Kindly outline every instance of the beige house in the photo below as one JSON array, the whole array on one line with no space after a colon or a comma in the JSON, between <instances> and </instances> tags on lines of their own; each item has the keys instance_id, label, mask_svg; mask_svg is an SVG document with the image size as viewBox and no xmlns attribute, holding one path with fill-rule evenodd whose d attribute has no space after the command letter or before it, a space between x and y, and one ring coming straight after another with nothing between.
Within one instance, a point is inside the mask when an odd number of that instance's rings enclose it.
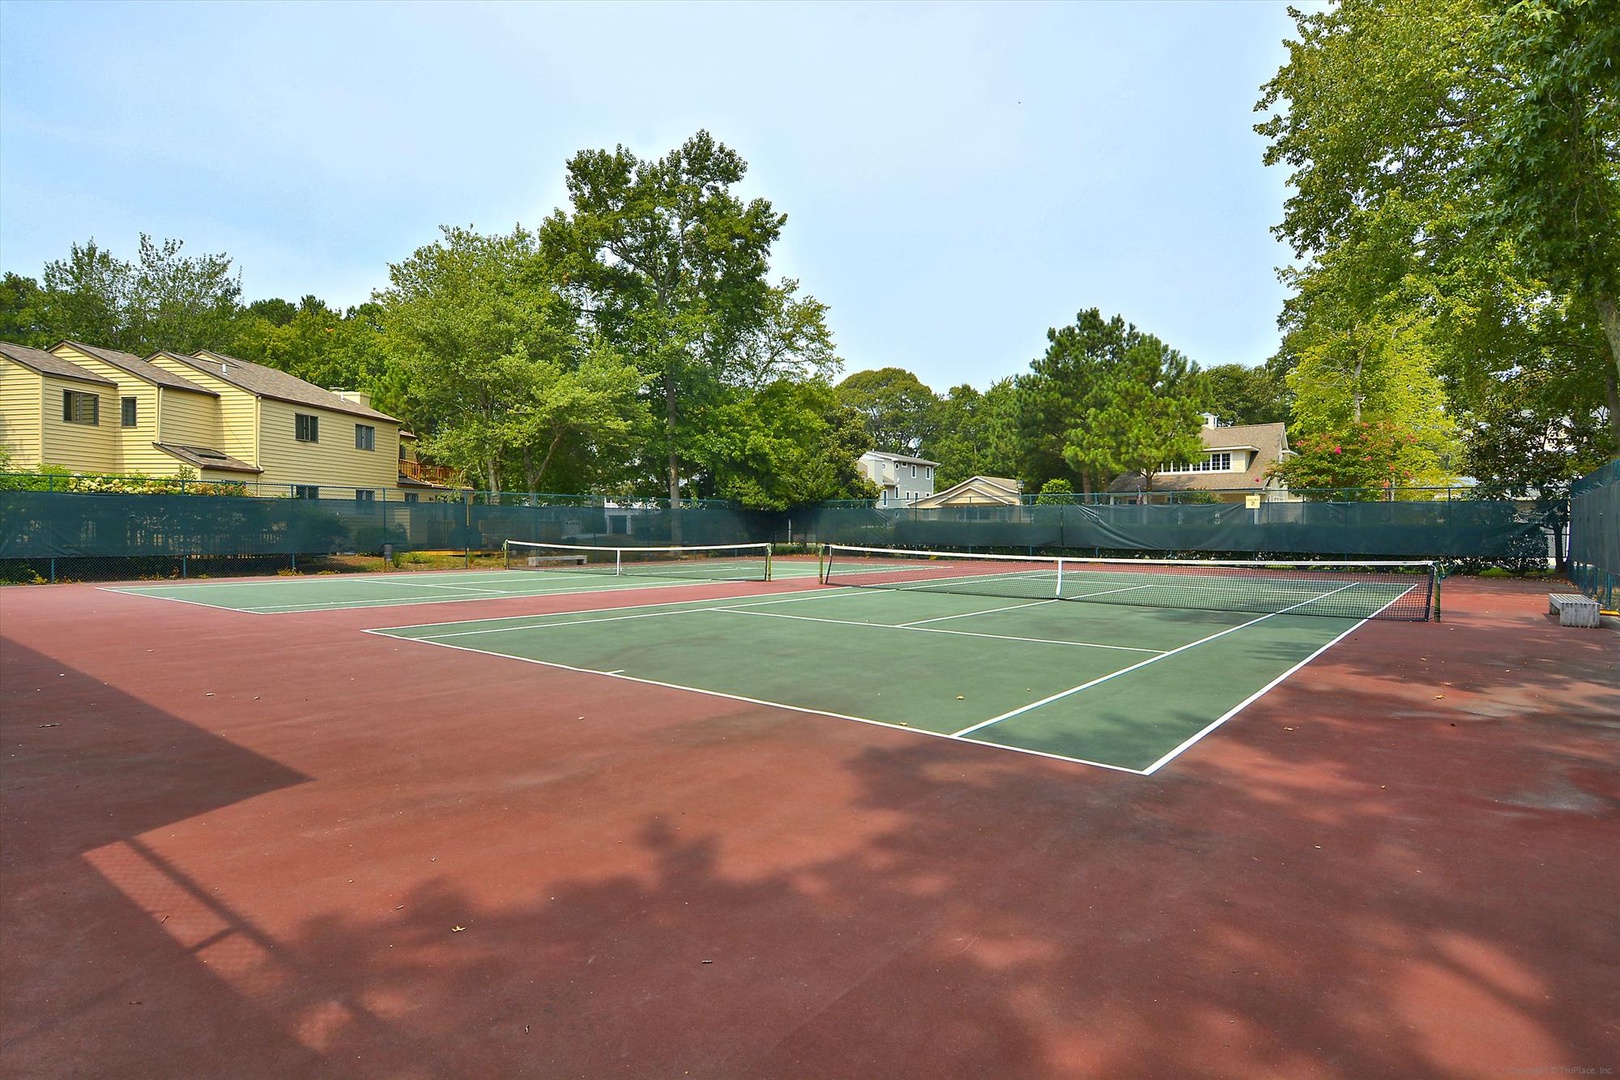
<instances>
[{"instance_id":1,"label":"beige house","mask_svg":"<svg viewBox=\"0 0 1620 1080\"><path fill-rule=\"evenodd\" d=\"M1286 485L1279 479L1268 475L1273 466L1291 456L1283 423L1218 427L1214 416L1206 414L1205 425L1199 433L1205 451L1198 461L1166 464L1151 480L1154 491L1205 491L1215 493L1222 501L1241 501L1245 495L1259 493L1286 494ZM1147 487L1142 474L1133 472L1122 475L1110 485L1111 492L1134 491Z\"/></svg>"},{"instance_id":2,"label":"beige house","mask_svg":"<svg viewBox=\"0 0 1620 1080\"><path fill-rule=\"evenodd\" d=\"M1021 506L1022 485L1020 481L1009 478L982 476L971 477L936 494L919 500L914 504L917 509L931 509L961 507L1009 506Z\"/></svg>"},{"instance_id":3,"label":"beige house","mask_svg":"<svg viewBox=\"0 0 1620 1080\"><path fill-rule=\"evenodd\" d=\"M185 468L202 481L256 481L259 494L311 496L374 498L383 492L436 486L401 474L400 422L370 407L366 394L325 390L274 369L205 350L193 356L161 351L144 360L131 354L65 340L47 352L0 342L0 440L11 452L13 465L24 469L56 464L78 472L176 477Z\"/></svg>"},{"instance_id":4,"label":"beige house","mask_svg":"<svg viewBox=\"0 0 1620 1080\"><path fill-rule=\"evenodd\" d=\"M161 351L152 357L152 364L220 394L221 447L226 453L250 461L261 470L261 483L291 485L300 497L319 497L322 489L354 489L358 498L376 497L375 492L399 488L399 420L370 408L368 394L325 390L278 370L203 349L191 356ZM348 495L347 490L330 490L328 495Z\"/></svg>"}]
</instances>

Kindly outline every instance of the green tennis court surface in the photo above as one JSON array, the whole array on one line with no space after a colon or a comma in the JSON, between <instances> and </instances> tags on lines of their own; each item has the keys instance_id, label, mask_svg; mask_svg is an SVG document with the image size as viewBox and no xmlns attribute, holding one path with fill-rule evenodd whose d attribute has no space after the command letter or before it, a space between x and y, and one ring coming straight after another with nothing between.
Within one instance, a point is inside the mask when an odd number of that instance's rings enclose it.
<instances>
[{"instance_id":1,"label":"green tennis court surface","mask_svg":"<svg viewBox=\"0 0 1620 1080\"><path fill-rule=\"evenodd\" d=\"M1138 773L1154 772L1281 679L1361 623L1357 620L1283 614L1264 615L1130 608L933 593L826 588L804 593L382 629L372 633L912 730Z\"/></svg>"},{"instance_id":2,"label":"green tennis court surface","mask_svg":"<svg viewBox=\"0 0 1620 1080\"><path fill-rule=\"evenodd\" d=\"M252 581L202 581L145 586L120 586L111 591L258 614L316 611L574 593L656 588L712 583L717 579L664 576L643 568L627 576L571 570L505 570L417 573L403 572L369 575L336 575ZM815 579L817 568L813 561L776 560L772 577Z\"/></svg>"}]
</instances>

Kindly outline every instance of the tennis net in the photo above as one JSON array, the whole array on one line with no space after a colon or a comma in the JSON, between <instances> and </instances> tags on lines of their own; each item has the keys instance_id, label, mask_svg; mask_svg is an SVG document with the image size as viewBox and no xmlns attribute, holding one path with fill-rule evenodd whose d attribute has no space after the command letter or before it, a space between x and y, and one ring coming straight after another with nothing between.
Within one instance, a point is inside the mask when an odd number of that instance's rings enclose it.
<instances>
[{"instance_id":1,"label":"tennis net","mask_svg":"<svg viewBox=\"0 0 1620 1080\"><path fill-rule=\"evenodd\" d=\"M510 569L580 572L624 576L637 575L722 581L770 581L771 545L767 543L723 545L648 547L615 547L532 542L509 540L504 545L506 566Z\"/></svg>"},{"instance_id":2,"label":"tennis net","mask_svg":"<svg viewBox=\"0 0 1620 1080\"><path fill-rule=\"evenodd\" d=\"M1344 618L1425 621L1437 610L1439 576L1434 562L1262 562L1080 558L970 554L828 545L822 551L823 584L1019 598L1064 600L1124 605L1271 614L1301 614Z\"/></svg>"}]
</instances>

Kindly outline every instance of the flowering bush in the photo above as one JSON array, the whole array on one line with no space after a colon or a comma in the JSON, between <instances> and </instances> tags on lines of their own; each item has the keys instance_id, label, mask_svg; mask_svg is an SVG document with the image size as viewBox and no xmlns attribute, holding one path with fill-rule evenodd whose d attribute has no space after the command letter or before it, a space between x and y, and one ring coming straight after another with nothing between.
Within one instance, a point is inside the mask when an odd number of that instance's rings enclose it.
<instances>
[{"instance_id":1,"label":"flowering bush","mask_svg":"<svg viewBox=\"0 0 1620 1080\"><path fill-rule=\"evenodd\" d=\"M1385 489L1411 485L1418 479L1402 462L1403 453L1416 444L1416 438L1388 422L1356 422L1344 431L1311 433L1298 436L1292 444L1293 456L1271 470L1271 474L1284 480L1291 489L1302 492L1313 489L1356 490L1351 498L1374 499Z\"/></svg>"},{"instance_id":2,"label":"flowering bush","mask_svg":"<svg viewBox=\"0 0 1620 1080\"><path fill-rule=\"evenodd\" d=\"M201 482L195 479L195 473L188 469L173 477L148 477L140 474L116 475L77 474L56 466L44 466L34 472L0 472L0 490L29 491L56 491L78 493L156 494L175 494L225 496L246 494L245 484L237 482Z\"/></svg>"}]
</instances>

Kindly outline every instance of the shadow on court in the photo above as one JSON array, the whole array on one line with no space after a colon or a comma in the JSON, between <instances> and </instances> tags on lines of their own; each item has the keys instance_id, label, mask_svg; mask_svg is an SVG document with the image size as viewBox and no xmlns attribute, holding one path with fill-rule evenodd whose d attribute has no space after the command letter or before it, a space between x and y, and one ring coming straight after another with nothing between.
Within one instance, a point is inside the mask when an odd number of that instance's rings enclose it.
<instances>
[{"instance_id":1,"label":"shadow on court","mask_svg":"<svg viewBox=\"0 0 1620 1080\"><path fill-rule=\"evenodd\" d=\"M1428 716L1446 691L1394 670L1385 627L1362 630L1163 773L1141 778L522 665L490 655L431 654L382 638L321 638L257 637L234 646L325 690L353 720L310 725L296 698L206 732L124 696L118 707L154 738L121 742L124 724L102 728L39 781L6 774L6 859L7 1069L24 1075L935 1077L1491 1076L1551 1067L1606 1067L1616 1062L1617 870L1616 729L1567 714L1553 697L1487 730ZM172 746L153 775L165 810L143 811L134 785L116 825L97 824L97 791L145 745ZM54 803L73 823L11 869L20 824ZM1456 664L1484 662L1461 612L1456 634L1431 626L1423 655ZM1577 684L1595 700L1613 687L1549 673L1523 693ZM38 664L14 664L8 642L4 690L9 704ZM175 609L165 633L206 625L210 613ZM247 673L221 680L220 694L246 692ZM74 649L109 649L89 633Z\"/></svg>"}]
</instances>

